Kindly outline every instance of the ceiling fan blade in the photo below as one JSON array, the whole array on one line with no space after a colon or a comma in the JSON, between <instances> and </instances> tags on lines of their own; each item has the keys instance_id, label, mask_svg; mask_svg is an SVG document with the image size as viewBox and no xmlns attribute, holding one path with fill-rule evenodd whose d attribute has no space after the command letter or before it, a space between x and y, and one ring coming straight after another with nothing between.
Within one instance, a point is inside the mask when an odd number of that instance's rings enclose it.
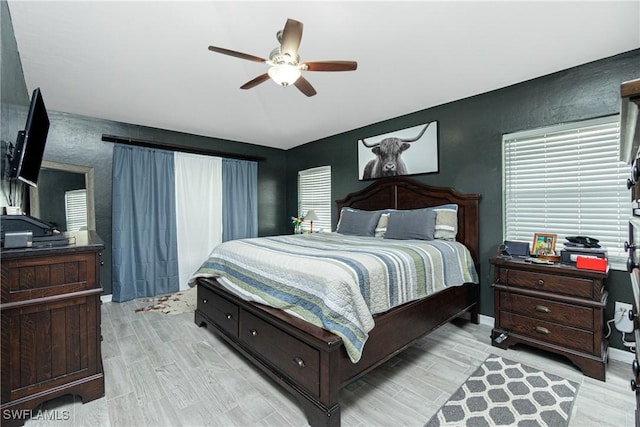
<instances>
[{"instance_id":1,"label":"ceiling fan blade","mask_svg":"<svg viewBox=\"0 0 640 427\"><path fill-rule=\"evenodd\" d=\"M231 50L214 46L210 46L207 48L211 51L231 56L252 61L264 63L266 60L262 58L252 55Z\"/></svg>"},{"instance_id":2,"label":"ceiling fan blade","mask_svg":"<svg viewBox=\"0 0 640 427\"><path fill-rule=\"evenodd\" d=\"M282 32L281 37L281 48L280 50L282 54L287 54L293 58L295 58L300 44L303 30L303 24L300 22L292 19L288 19Z\"/></svg>"},{"instance_id":3,"label":"ceiling fan blade","mask_svg":"<svg viewBox=\"0 0 640 427\"><path fill-rule=\"evenodd\" d=\"M304 77L300 76L294 83L295 86L304 94L308 97L314 96L317 93L313 87Z\"/></svg>"},{"instance_id":4,"label":"ceiling fan blade","mask_svg":"<svg viewBox=\"0 0 640 427\"><path fill-rule=\"evenodd\" d=\"M357 69L357 62L353 61L312 61L310 62L305 62L302 64L307 66L307 71L352 71Z\"/></svg>"},{"instance_id":5,"label":"ceiling fan blade","mask_svg":"<svg viewBox=\"0 0 640 427\"><path fill-rule=\"evenodd\" d=\"M254 87L260 84L269 79L269 75L266 73L262 74L257 77L246 83L242 86L239 88L244 89L249 89Z\"/></svg>"}]
</instances>

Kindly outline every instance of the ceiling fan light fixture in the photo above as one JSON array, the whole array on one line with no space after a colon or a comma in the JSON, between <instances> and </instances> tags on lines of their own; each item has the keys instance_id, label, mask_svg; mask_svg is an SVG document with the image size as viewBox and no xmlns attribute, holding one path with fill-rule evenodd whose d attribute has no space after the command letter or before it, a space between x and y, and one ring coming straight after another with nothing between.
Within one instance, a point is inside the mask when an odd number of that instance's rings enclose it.
<instances>
[{"instance_id":1,"label":"ceiling fan light fixture","mask_svg":"<svg viewBox=\"0 0 640 427\"><path fill-rule=\"evenodd\" d=\"M242 59L265 64L271 68L243 85L239 89L250 89L270 79L280 86L287 87L294 84L299 91L309 98L317 94L316 90L301 73L309 71L322 71L326 72L345 71L353 71L357 69L357 62L344 60L300 62L298 51L302 36L303 23L292 19L287 19L284 28L276 33L279 45L270 52L268 60L256 56L219 47L213 46L207 47L210 51Z\"/></svg>"},{"instance_id":2,"label":"ceiling fan light fixture","mask_svg":"<svg viewBox=\"0 0 640 427\"><path fill-rule=\"evenodd\" d=\"M268 73L269 77L280 86L286 87L295 82L301 75L301 71L298 66L287 64L277 64L268 69Z\"/></svg>"}]
</instances>

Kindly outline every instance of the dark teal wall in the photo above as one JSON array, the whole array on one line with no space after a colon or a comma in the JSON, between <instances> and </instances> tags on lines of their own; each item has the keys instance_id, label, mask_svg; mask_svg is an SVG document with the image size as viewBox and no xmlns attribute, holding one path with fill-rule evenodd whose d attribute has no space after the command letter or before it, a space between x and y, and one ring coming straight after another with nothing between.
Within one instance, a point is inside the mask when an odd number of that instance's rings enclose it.
<instances>
[{"instance_id":1,"label":"dark teal wall","mask_svg":"<svg viewBox=\"0 0 640 427\"><path fill-rule=\"evenodd\" d=\"M85 178L84 174L47 169L41 169L38 180L38 205L43 208L38 217L44 221L55 225L60 231L67 231L66 212L66 192L86 188Z\"/></svg>"},{"instance_id":2,"label":"dark teal wall","mask_svg":"<svg viewBox=\"0 0 640 427\"><path fill-rule=\"evenodd\" d=\"M0 1L0 40L1 44L0 75L0 95L1 99L0 116L0 162L0 168L2 175L5 170L6 151L5 140L14 142L18 131L23 129L25 123L26 113L29 103L29 95L27 91L12 25L8 6L6 1Z\"/></svg>"},{"instance_id":3,"label":"dark teal wall","mask_svg":"<svg viewBox=\"0 0 640 427\"><path fill-rule=\"evenodd\" d=\"M368 185L371 181L358 181L357 140L372 135L381 134L435 120L439 122L440 148L440 172L436 174L414 175L416 179L433 185L452 186L462 192L480 193L481 314L493 316L492 271L488 263L502 239L502 170L501 139L503 134L528 129L618 113L620 106L619 88L622 82L640 77L640 49L487 93L419 111L303 145L287 151L288 212L296 213L297 170L330 164L332 168L332 198L337 199ZM612 307L615 300L632 302L628 274L613 270L608 281L609 297L608 319L612 317ZM612 344L622 349L618 333L612 335ZM332 221L336 224L337 214L334 208ZM456 82L438 82L439 86ZM471 69L467 77L474 78Z\"/></svg>"},{"instance_id":4,"label":"dark teal wall","mask_svg":"<svg viewBox=\"0 0 640 427\"><path fill-rule=\"evenodd\" d=\"M0 72L0 83L2 102L4 104L16 104L26 106L29 104L29 97L23 75L23 73L13 29L9 10L7 2L3 0L0 3L0 32L1 50L2 54Z\"/></svg>"}]
</instances>

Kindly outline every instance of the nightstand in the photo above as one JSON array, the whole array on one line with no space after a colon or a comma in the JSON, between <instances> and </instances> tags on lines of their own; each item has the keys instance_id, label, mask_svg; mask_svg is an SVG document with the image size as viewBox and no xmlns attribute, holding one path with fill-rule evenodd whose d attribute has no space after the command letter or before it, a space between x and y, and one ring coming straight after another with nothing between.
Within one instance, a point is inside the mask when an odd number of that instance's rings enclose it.
<instances>
[{"instance_id":1,"label":"nightstand","mask_svg":"<svg viewBox=\"0 0 640 427\"><path fill-rule=\"evenodd\" d=\"M604 313L607 301L607 293L604 288L607 273L580 269L565 264L537 264L518 259L493 258L490 262L494 268L494 309L495 325L491 335L492 345L506 349L515 344L522 343L565 356L581 369L585 375L605 381L608 344L603 335Z\"/></svg>"}]
</instances>

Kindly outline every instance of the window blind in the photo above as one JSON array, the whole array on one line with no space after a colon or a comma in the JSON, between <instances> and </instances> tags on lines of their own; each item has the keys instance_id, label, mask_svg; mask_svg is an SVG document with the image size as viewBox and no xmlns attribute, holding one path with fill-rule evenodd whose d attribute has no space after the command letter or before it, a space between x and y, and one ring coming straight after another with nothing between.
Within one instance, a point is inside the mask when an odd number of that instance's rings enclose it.
<instances>
[{"instance_id":1,"label":"window blind","mask_svg":"<svg viewBox=\"0 0 640 427\"><path fill-rule=\"evenodd\" d=\"M65 191L65 205L67 229L69 231L87 230L87 218L86 195L86 189L78 189L80 190Z\"/></svg>"},{"instance_id":2,"label":"window blind","mask_svg":"<svg viewBox=\"0 0 640 427\"><path fill-rule=\"evenodd\" d=\"M331 166L323 166L310 169L299 171L298 176L298 216L301 217L305 216L309 210L314 210L318 218L314 222L314 231L322 229L331 230ZM308 230L311 224L306 220L302 226L304 230Z\"/></svg>"},{"instance_id":3,"label":"window blind","mask_svg":"<svg viewBox=\"0 0 640 427\"><path fill-rule=\"evenodd\" d=\"M612 116L505 135L503 136L504 234L506 240L533 242L533 236L535 232L557 234L556 253L560 251L567 236L584 235L600 240L600 245L607 250L612 267L624 269L625 254L622 243L627 238L630 209L630 193L625 186L630 167L619 160L619 116Z\"/></svg>"}]
</instances>

